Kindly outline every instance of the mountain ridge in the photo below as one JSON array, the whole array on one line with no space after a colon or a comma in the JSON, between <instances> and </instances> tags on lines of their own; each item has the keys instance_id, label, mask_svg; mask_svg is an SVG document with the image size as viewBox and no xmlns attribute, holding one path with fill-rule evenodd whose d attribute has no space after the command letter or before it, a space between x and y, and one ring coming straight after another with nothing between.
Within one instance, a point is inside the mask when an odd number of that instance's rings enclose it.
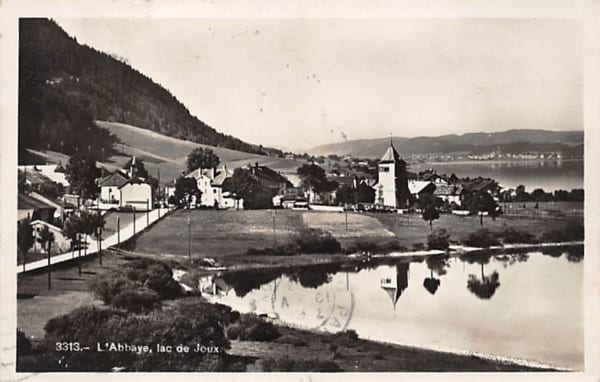
<instances>
[{"instance_id":1,"label":"mountain ridge","mask_svg":"<svg viewBox=\"0 0 600 382\"><path fill-rule=\"evenodd\" d=\"M255 154L279 155L282 151L245 142L235 137L218 131L195 116L168 90L124 61L86 45L79 44L76 38L70 36L54 21L41 18L24 18L19 20L19 149L32 148L51 149L72 152L85 148L97 154L101 149L112 151L116 138L107 131L95 125L93 121L98 120L126 123L176 138L181 138L208 145L223 147Z\"/></svg>"},{"instance_id":2,"label":"mountain ridge","mask_svg":"<svg viewBox=\"0 0 600 382\"><path fill-rule=\"evenodd\" d=\"M582 144L584 140L584 131L561 131L526 129L511 129L506 131L489 133L481 132L460 134L450 134L439 136L422 136L410 138L404 137L391 137L396 149L404 155L431 154L437 154L478 150L483 147L525 145L532 147L539 145L557 144L566 145L573 145ZM326 155L330 154L343 155L350 155L356 157L376 157L382 154L390 143L390 137L385 138L361 139L315 146L305 151L313 155Z\"/></svg>"}]
</instances>

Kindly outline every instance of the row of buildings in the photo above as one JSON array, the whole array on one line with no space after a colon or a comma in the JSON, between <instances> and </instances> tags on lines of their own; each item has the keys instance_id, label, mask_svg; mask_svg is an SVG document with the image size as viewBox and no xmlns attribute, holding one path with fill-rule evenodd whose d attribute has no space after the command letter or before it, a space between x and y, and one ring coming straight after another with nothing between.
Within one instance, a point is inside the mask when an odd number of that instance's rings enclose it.
<instances>
[{"instance_id":1,"label":"row of buildings","mask_svg":"<svg viewBox=\"0 0 600 382\"><path fill-rule=\"evenodd\" d=\"M417 178L408 172L404 162L390 141L390 145L379 161L377 179L328 173L327 182L334 182L338 185L337 189L324 192L317 192L313 189L303 187L300 177L296 174L281 173L256 163L242 167L259 181L271 198L272 206L279 208L306 208L313 204L336 205L350 203L364 203L386 208L399 209L408 207L413 202L428 193L452 205L460 206L466 194L484 190L492 193L497 191L498 185L492 180L486 179L464 180L453 179L434 173L427 174ZM185 176L195 179L202 196L192 202L197 206L222 209L235 208L243 208L245 202L237 198L225 187L233 175L233 171L223 164L218 168L196 169ZM339 201L339 191L342 187L350 191L352 195ZM174 193L174 182L166 187L168 197Z\"/></svg>"}]
</instances>

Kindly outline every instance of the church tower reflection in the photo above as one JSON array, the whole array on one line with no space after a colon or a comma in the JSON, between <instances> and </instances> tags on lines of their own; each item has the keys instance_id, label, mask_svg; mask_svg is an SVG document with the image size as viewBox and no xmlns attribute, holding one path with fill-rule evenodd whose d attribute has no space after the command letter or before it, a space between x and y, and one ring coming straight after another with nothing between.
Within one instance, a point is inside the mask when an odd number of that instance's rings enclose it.
<instances>
[{"instance_id":1,"label":"church tower reflection","mask_svg":"<svg viewBox=\"0 0 600 382\"><path fill-rule=\"evenodd\" d=\"M408 286L409 267L409 263L400 263L392 270L387 269L383 272L380 284L381 288L384 290L391 300L395 311L397 303L403 292Z\"/></svg>"}]
</instances>

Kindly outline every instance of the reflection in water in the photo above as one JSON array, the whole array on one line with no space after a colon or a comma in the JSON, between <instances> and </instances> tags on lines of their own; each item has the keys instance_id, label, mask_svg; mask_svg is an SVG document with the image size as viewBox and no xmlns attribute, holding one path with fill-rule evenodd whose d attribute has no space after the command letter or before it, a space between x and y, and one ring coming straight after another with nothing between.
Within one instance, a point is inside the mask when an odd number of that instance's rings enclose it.
<instances>
[{"instance_id":1,"label":"reflection in water","mask_svg":"<svg viewBox=\"0 0 600 382\"><path fill-rule=\"evenodd\" d=\"M425 278L423 282L423 286L430 294L434 295L441 284L441 280L434 277L434 270L439 277L447 273L446 268L450 266L448 261L449 257L448 255L440 255L438 256L431 256L426 259L426 264L430 271L430 277Z\"/></svg>"},{"instance_id":2,"label":"reflection in water","mask_svg":"<svg viewBox=\"0 0 600 382\"><path fill-rule=\"evenodd\" d=\"M402 293L408 286L409 267L409 263L399 263L391 272L387 269L382 270L382 277L380 283L381 287L391 299L395 311L397 303Z\"/></svg>"},{"instance_id":3,"label":"reflection in water","mask_svg":"<svg viewBox=\"0 0 600 382\"><path fill-rule=\"evenodd\" d=\"M471 254L451 258L446 255L429 257L377 260L368 264L356 263L339 266L312 266L263 271L239 272L204 278L200 284L203 294L212 301L226 304L239 311L263 314L293 326L330 332L352 329L364 338L443 349L465 350L540 361L561 366L583 368L583 339L581 293L583 246L557 248L544 248L544 253L519 251ZM463 266L450 266L459 261ZM499 273L502 269L502 289Z\"/></svg>"},{"instance_id":4,"label":"reflection in water","mask_svg":"<svg viewBox=\"0 0 600 382\"><path fill-rule=\"evenodd\" d=\"M476 275L470 274L467 283L467 288L474 294L481 299L490 299L495 293L497 289L500 285L498 272L494 271L490 276L484 276L484 266L485 265L481 264L481 279L478 279Z\"/></svg>"}]
</instances>

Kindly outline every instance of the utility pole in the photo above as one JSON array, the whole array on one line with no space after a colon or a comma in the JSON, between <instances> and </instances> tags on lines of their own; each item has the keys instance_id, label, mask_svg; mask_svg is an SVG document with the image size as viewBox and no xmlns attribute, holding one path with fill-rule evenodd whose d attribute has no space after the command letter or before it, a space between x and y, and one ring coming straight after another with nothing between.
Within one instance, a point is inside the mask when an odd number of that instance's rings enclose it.
<instances>
[{"instance_id":1,"label":"utility pole","mask_svg":"<svg viewBox=\"0 0 600 382\"><path fill-rule=\"evenodd\" d=\"M273 231L273 235L274 245L275 247L277 243L276 238L276 217L275 210L272 210L272 217Z\"/></svg>"},{"instance_id":2,"label":"utility pole","mask_svg":"<svg viewBox=\"0 0 600 382\"><path fill-rule=\"evenodd\" d=\"M344 209L345 213L345 230L348 231L348 214L347 207L346 205Z\"/></svg>"},{"instance_id":3,"label":"utility pole","mask_svg":"<svg viewBox=\"0 0 600 382\"><path fill-rule=\"evenodd\" d=\"M146 202L146 219L147 217L146 221L147 221L146 227L150 226L149 225L149 212L150 212L149 208L150 206L149 199L147 199Z\"/></svg>"},{"instance_id":4,"label":"utility pole","mask_svg":"<svg viewBox=\"0 0 600 382\"><path fill-rule=\"evenodd\" d=\"M120 216L117 216L117 234L118 246L120 246Z\"/></svg>"},{"instance_id":5,"label":"utility pole","mask_svg":"<svg viewBox=\"0 0 600 382\"><path fill-rule=\"evenodd\" d=\"M78 271L80 277L82 273L81 265L82 261L81 256L81 235L78 231L77 235L78 253Z\"/></svg>"},{"instance_id":6,"label":"utility pole","mask_svg":"<svg viewBox=\"0 0 600 382\"><path fill-rule=\"evenodd\" d=\"M191 259L191 224L189 215L187 219L188 233L188 259L192 260Z\"/></svg>"},{"instance_id":7,"label":"utility pole","mask_svg":"<svg viewBox=\"0 0 600 382\"><path fill-rule=\"evenodd\" d=\"M133 235L135 235L136 231L136 216L135 212L136 210L135 205L131 206L133 207Z\"/></svg>"}]
</instances>

